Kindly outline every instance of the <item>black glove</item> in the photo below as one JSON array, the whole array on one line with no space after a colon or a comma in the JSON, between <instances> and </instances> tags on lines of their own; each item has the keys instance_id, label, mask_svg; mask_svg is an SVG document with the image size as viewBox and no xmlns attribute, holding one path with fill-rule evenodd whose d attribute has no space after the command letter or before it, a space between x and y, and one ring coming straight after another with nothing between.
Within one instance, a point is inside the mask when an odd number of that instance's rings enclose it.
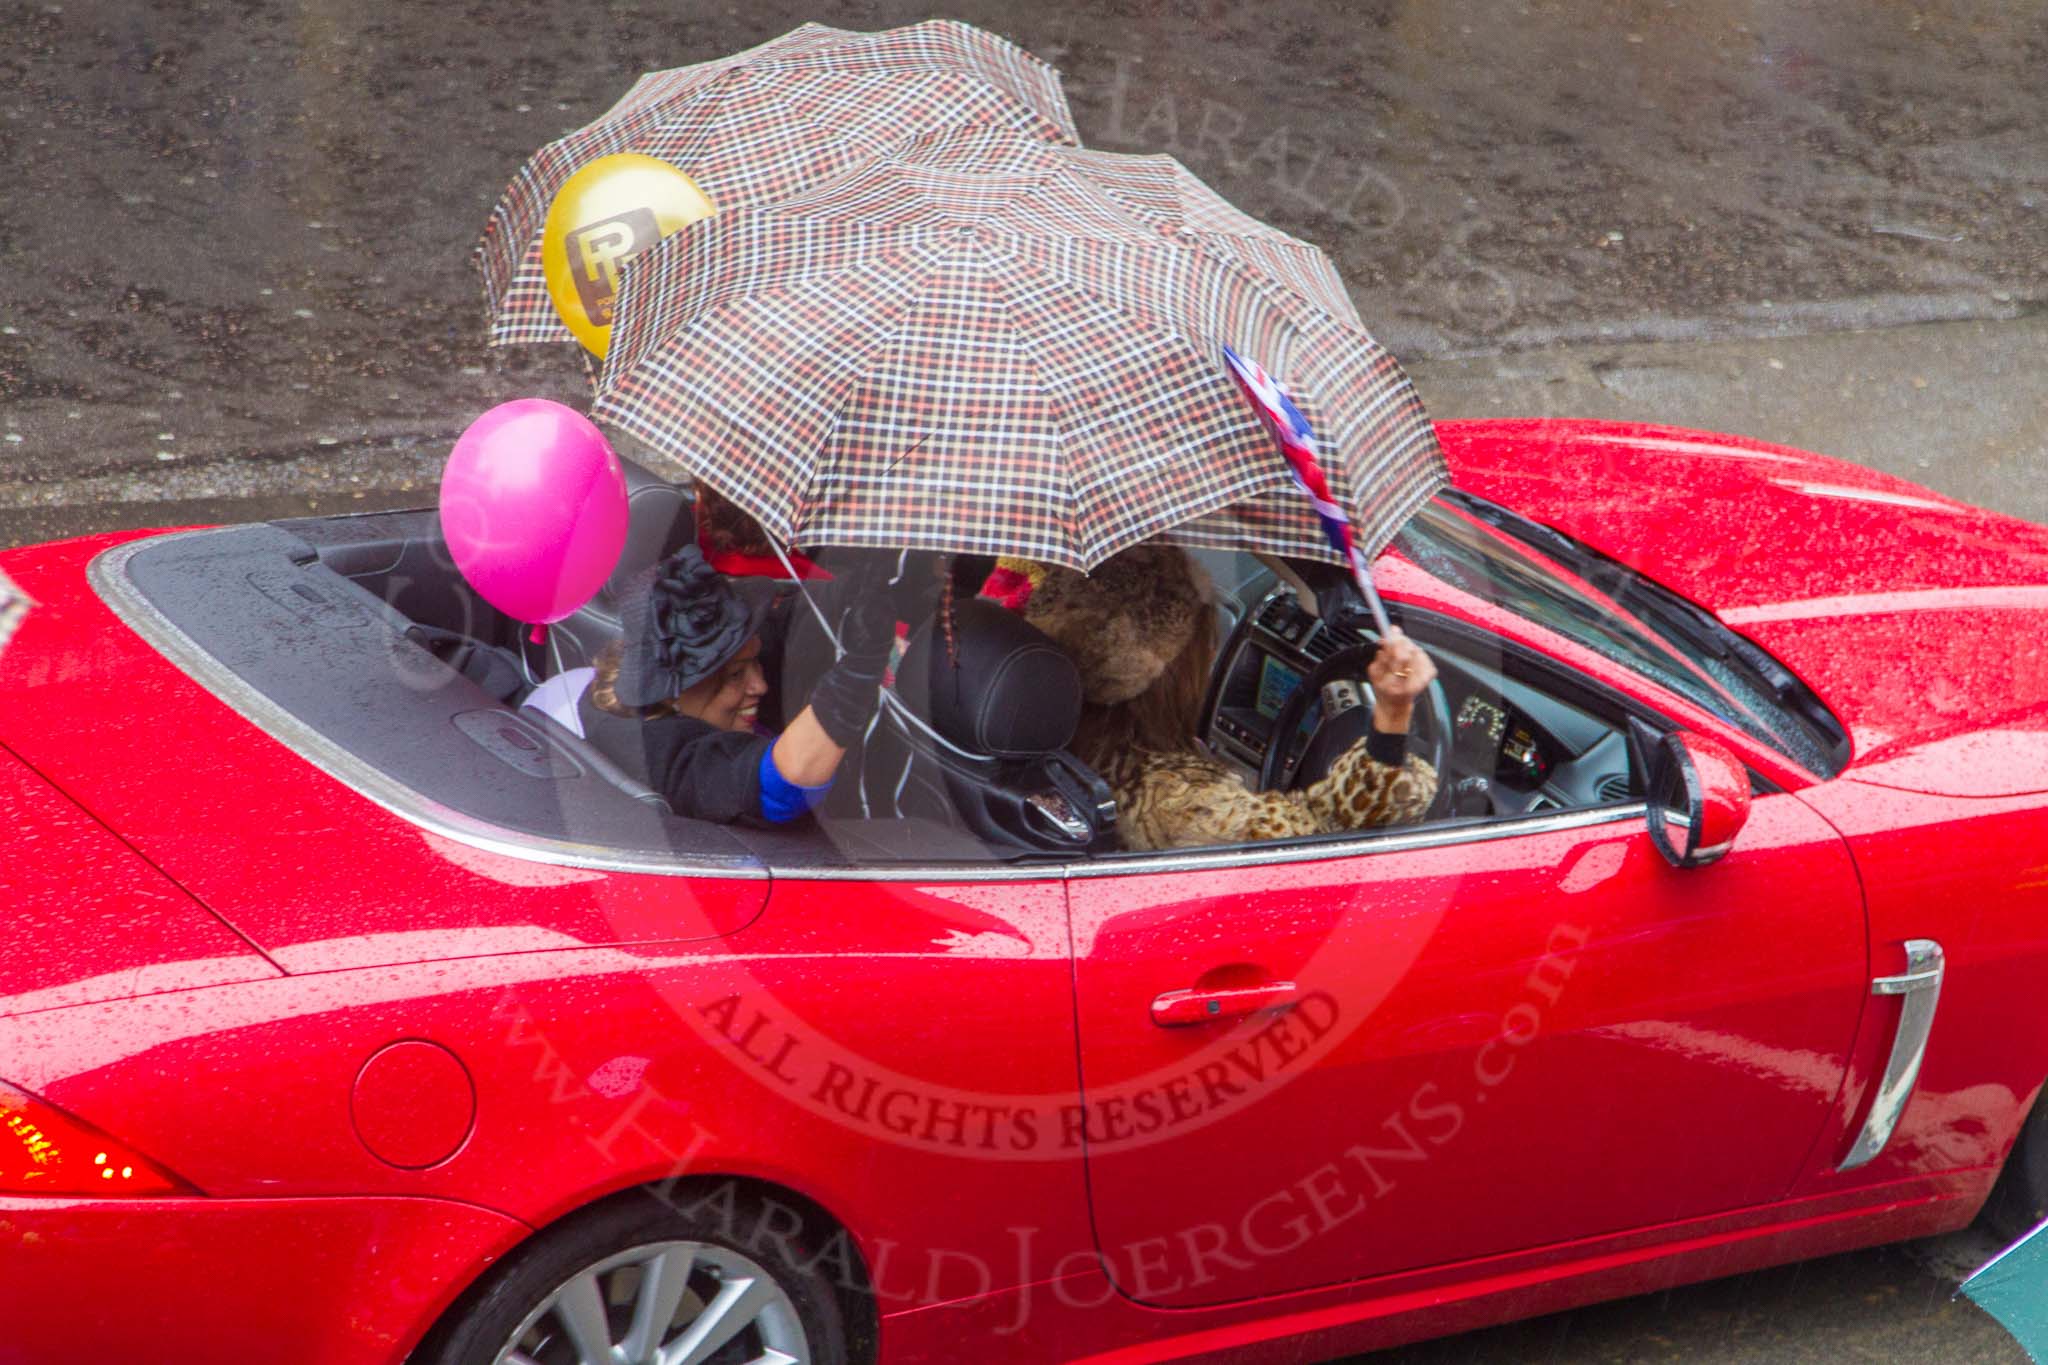
<instances>
[{"instance_id":1,"label":"black glove","mask_svg":"<svg viewBox=\"0 0 2048 1365\"><path fill-rule=\"evenodd\" d=\"M881 594L889 597L895 609L897 622L908 622L913 631L932 616L953 557L924 551L904 551L851 547L828 547L811 551L812 561L831 572L835 581L835 602L849 602L857 595ZM970 597L981 587L979 579L962 596Z\"/></svg>"},{"instance_id":2,"label":"black glove","mask_svg":"<svg viewBox=\"0 0 2048 1365\"><path fill-rule=\"evenodd\" d=\"M818 680L808 704L828 737L842 748L850 748L862 737L879 704L879 691L896 640L897 609L882 579L859 573L847 585L851 606L842 616L838 628L843 655Z\"/></svg>"}]
</instances>

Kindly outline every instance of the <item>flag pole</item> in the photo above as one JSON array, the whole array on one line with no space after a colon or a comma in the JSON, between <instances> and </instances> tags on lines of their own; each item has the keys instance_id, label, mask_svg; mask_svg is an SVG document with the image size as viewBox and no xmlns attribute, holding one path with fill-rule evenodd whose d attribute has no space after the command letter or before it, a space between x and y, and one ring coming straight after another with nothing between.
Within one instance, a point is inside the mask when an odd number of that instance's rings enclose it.
<instances>
[{"instance_id":1,"label":"flag pole","mask_svg":"<svg viewBox=\"0 0 2048 1365\"><path fill-rule=\"evenodd\" d=\"M1382 639L1388 638L1393 628L1387 612L1375 586L1370 570L1362 561L1362 556L1353 560L1353 574L1364 600L1371 613Z\"/></svg>"}]
</instances>

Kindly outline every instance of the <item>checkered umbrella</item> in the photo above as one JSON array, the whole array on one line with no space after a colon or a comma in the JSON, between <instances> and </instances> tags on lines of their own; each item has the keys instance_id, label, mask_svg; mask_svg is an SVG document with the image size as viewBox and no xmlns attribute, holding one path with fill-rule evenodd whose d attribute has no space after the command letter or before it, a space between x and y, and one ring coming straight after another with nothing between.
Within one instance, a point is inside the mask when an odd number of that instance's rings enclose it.
<instances>
[{"instance_id":1,"label":"checkered umbrella","mask_svg":"<svg viewBox=\"0 0 2048 1365\"><path fill-rule=\"evenodd\" d=\"M1135 216L1182 240L1228 254L1282 283L1339 320L1362 329L1363 322L1333 263L1322 250L1243 213L1170 155L1136 155L1063 148L1054 153L1120 201Z\"/></svg>"},{"instance_id":2,"label":"checkered umbrella","mask_svg":"<svg viewBox=\"0 0 2048 1365\"><path fill-rule=\"evenodd\" d=\"M1374 552L1447 477L1431 426L1399 366L1352 318L1311 302L1315 290L1278 281L1255 255L1291 250L1259 233L1219 231L1208 218L1161 221L1168 199L1136 197L1124 181L1089 173L1104 163L984 127L958 127L915 139L810 193L697 222L626 265L595 416L623 428L718 490L784 542L1017 554L1084 569L1150 536L1327 558L1335 555L1281 452L1226 370L1224 347L1256 359L1289 389L1320 439L1332 497L1350 510L1361 547ZM1153 186L1165 197L1185 172L1152 162Z\"/></svg>"},{"instance_id":3,"label":"checkered umbrella","mask_svg":"<svg viewBox=\"0 0 2048 1365\"><path fill-rule=\"evenodd\" d=\"M649 154L683 169L721 211L766 202L834 177L911 134L956 124L984 123L1057 144L1078 142L1056 69L1012 44L964 22L935 20L877 33L855 33L811 22L762 46L726 58L644 75L606 115L544 147L527 161L498 201L476 250L493 316L493 343L570 340L549 299L541 262L541 233L552 198L575 171L601 157L622 152Z\"/></svg>"}]
</instances>

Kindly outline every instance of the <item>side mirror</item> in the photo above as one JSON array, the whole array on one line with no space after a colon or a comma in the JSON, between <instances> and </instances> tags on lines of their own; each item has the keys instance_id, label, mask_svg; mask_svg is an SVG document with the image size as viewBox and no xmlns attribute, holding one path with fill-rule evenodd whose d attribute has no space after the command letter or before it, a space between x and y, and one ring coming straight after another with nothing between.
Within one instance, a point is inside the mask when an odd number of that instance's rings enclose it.
<instances>
[{"instance_id":1,"label":"side mirror","mask_svg":"<svg viewBox=\"0 0 2048 1365\"><path fill-rule=\"evenodd\" d=\"M1711 863L1727 853L1748 816L1751 803L1750 777L1740 760L1720 743L1692 731L1678 730L1646 742L1648 823L1652 839L1665 858L1675 867L1696 867Z\"/></svg>"}]
</instances>

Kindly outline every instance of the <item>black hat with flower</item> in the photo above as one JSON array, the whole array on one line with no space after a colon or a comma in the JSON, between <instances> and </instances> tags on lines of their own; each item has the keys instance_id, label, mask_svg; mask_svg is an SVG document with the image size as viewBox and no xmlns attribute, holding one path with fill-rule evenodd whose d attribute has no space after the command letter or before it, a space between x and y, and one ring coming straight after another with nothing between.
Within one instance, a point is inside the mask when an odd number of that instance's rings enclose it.
<instances>
[{"instance_id":1,"label":"black hat with flower","mask_svg":"<svg viewBox=\"0 0 2048 1365\"><path fill-rule=\"evenodd\" d=\"M687 546L630 580L621 597L622 652L614 693L620 702L630 706L649 706L672 699L719 670L736 655L756 633L770 603L750 604L724 575L710 565L696 546Z\"/></svg>"}]
</instances>

